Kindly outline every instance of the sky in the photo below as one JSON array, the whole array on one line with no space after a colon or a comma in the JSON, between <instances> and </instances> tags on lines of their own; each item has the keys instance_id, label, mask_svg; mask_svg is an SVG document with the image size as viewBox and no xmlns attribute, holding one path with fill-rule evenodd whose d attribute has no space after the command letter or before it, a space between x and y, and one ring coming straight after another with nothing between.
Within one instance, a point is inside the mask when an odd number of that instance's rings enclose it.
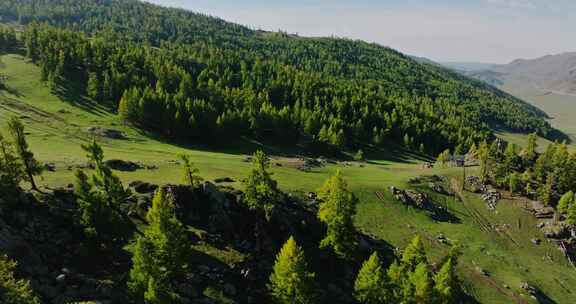
<instances>
[{"instance_id":1,"label":"sky","mask_svg":"<svg viewBox=\"0 0 576 304\"><path fill-rule=\"evenodd\" d=\"M178 7L218 17L256 29L286 32L303 36L334 36L365 40L393 48L407 54L424 57L440 62L467 62L506 63L519 58L526 59L572 51L576 51L576 0L364 0L166 0L146 0L149 2L174 7Z\"/></svg>"}]
</instances>

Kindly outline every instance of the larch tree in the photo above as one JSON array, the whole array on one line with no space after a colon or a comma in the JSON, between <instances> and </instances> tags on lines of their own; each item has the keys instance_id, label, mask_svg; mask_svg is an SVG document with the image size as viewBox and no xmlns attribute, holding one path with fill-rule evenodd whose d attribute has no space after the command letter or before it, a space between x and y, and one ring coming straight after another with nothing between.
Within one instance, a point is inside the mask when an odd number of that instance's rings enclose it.
<instances>
[{"instance_id":1,"label":"larch tree","mask_svg":"<svg viewBox=\"0 0 576 304\"><path fill-rule=\"evenodd\" d=\"M341 171L337 171L336 174L329 178L320 190L318 196L321 202L317 217L327 226L327 234L320 244L320 248L331 247L340 258L351 259L357 246L357 242L355 234L356 232L353 222L353 218L356 214L356 207L358 200L352 192L348 190L348 187L342 176Z\"/></svg>"},{"instance_id":2,"label":"larch tree","mask_svg":"<svg viewBox=\"0 0 576 304\"><path fill-rule=\"evenodd\" d=\"M264 152L259 150L252 156L252 168L245 182L245 186L244 199L248 206L252 210L259 210L264 212L267 218L269 218L276 204L280 202L281 194L276 181L272 179L271 174L268 170L270 166L270 161L268 157Z\"/></svg>"},{"instance_id":3,"label":"larch tree","mask_svg":"<svg viewBox=\"0 0 576 304\"><path fill-rule=\"evenodd\" d=\"M19 161L17 156L15 154L14 149L11 143L6 140L0 132L0 191L4 192L13 190L17 188L22 180L24 180L25 176L25 172L23 166Z\"/></svg>"},{"instance_id":4,"label":"larch tree","mask_svg":"<svg viewBox=\"0 0 576 304\"><path fill-rule=\"evenodd\" d=\"M18 279L14 276L14 273L17 263L13 261L4 255L0 255L0 303L7 304L40 304L40 300L34 294L30 286L30 282L26 280Z\"/></svg>"},{"instance_id":5,"label":"larch tree","mask_svg":"<svg viewBox=\"0 0 576 304\"><path fill-rule=\"evenodd\" d=\"M441 268L438 272L434 277L434 290L436 297L436 301L440 304L449 304L453 303L457 292L458 285L458 281L455 272L455 258L449 257L444 263Z\"/></svg>"},{"instance_id":6,"label":"larch tree","mask_svg":"<svg viewBox=\"0 0 576 304\"><path fill-rule=\"evenodd\" d=\"M276 261L271 275L269 281L268 288L273 299L279 304L304 304L313 303L314 297L314 273L308 271L308 267L303 250L296 242L292 236L284 245L276 257Z\"/></svg>"},{"instance_id":7,"label":"larch tree","mask_svg":"<svg viewBox=\"0 0 576 304\"><path fill-rule=\"evenodd\" d=\"M35 176L39 176L43 172L44 168L35 158L33 153L30 149L25 135L24 126L18 118L14 117L8 121L8 129L12 137L12 142L15 148L15 150L24 169L25 175L25 180L31 184L33 190L39 191L34 179Z\"/></svg>"},{"instance_id":8,"label":"larch tree","mask_svg":"<svg viewBox=\"0 0 576 304\"><path fill-rule=\"evenodd\" d=\"M419 264L423 263L427 263L427 259L425 250L420 236L415 236L411 242L405 249L402 255L401 260L402 265L406 271L414 271Z\"/></svg>"},{"instance_id":9,"label":"larch tree","mask_svg":"<svg viewBox=\"0 0 576 304\"><path fill-rule=\"evenodd\" d=\"M199 169L195 167L193 162L191 160L190 156L185 154L180 154L179 157L180 159L183 163L184 172L183 179L185 183L195 188L199 186L203 179L202 178L199 174Z\"/></svg>"},{"instance_id":10,"label":"larch tree","mask_svg":"<svg viewBox=\"0 0 576 304\"><path fill-rule=\"evenodd\" d=\"M175 284L184 277L185 272L190 252L190 246L185 227L176 217L173 200L167 189L161 188L156 193L151 207L146 216L149 225L142 235L138 237L134 249L128 287L133 294L147 303L154 304L174 303L178 298L175 288Z\"/></svg>"},{"instance_id":11,"label":"larch tree","mask_svg":"<svg viewBox=\"0 0 576 304\"><path fill-rule=\"evenodd\" d=\"M414 290L413 299L416 304L427 304L433 302L433 289L434 285L428 268L428 263L422 262L416 266L415 270L410 276L410 280L413 285Z\"/></svg>"},{"instance_id":12,"label":"larch tree","mask_svg":"<svg viewBox=\"0 0 576 304\"><path fill-rule=\"evenodd\" d=\"M380 259L376 251L363 264L356 278L354 286L354 296L360 303L367 304L373 304L386 303L392 301L390 290L389 292L388 280L386 272L383 270Z\"/></svg>"}]
</instances>

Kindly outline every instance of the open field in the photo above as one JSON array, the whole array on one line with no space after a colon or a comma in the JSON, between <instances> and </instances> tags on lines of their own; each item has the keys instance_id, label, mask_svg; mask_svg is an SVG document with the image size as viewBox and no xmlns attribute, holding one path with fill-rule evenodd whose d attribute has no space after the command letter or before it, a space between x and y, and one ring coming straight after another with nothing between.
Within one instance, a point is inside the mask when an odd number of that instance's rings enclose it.
<instances>
[{"instance_id":1,"label":"open field","mask_svg":"<svg viewBox=\"0 0 576 304\"><path fill-rule=\"evenodd\" d=\"M342 170L351 187L360 199L356 224L360 230L388 242L396 247L404 247L415 234L422 235L432 261L436 261L451 248L436 241L437 236L442 233L449 241L461 243L463 251L459 271L467 290L482 303L529 303L534 301L519 288L522 281L540 288L555 303L572 303L576 296L570 288L576 285L576 272L553 243L549 243L536 227L538 220L522 209L524 201L515 197L499 202L496 213L489 211L477 195L466 192L464 202L459 202L448 196L430 194L436 203L446 205L455 218L455 222L436 221L424 212L405 207L391 197L387 187L409 188L408 179L415 176L435 174L458 178L462 175L460 169L422 169L420 161L402 154L374 153L366 164L336 162L307 173L292 168L296 158L283 155L272 161L281 165L273 167L274 177L284 191L315 191L327 177L338 169ZM256 142L242 141L237 149L216 149L203 146L184 146L171 144L132 128L121 125L113 113L95 106L80 95L55 96L40 82L38 69L19 55L2 55L0 73L7 75L11 93L0 93L0 126L12 115L21 116L27 128L31 147L41 161L55 164L56 171L46 173L40 183L49 187L64 186L73 182L73 168L86 162L80 146L93 136L86 129L96 126L121 130L127 134L127 139L99 139L103 146L106 158L128 160L156 167L156 169L143 169L132 172L117 172L125 182L140 180L161 184L180 182L181 168L175 161L179 153L189 153L205 179L210 180L221 177L230 177L237 181L230 185L241 188L241 179L247 174L250 164L242 160L259 146ZM531 244L531 238L543 239L542 245ZM266 148L273 155L280 155L271 147ZM479 268L485 270L490 276L480 275ZM383 201L376 196L376 192L383 193ZM208 254L214 248L206 248Z\"/></svg>"}]
</instances>

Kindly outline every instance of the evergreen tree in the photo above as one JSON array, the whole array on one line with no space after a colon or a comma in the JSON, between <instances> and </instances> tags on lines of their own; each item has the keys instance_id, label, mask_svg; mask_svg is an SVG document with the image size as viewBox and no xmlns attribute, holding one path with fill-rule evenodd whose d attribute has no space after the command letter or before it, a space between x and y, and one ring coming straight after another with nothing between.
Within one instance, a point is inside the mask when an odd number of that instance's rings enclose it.
<instances>
[{"instance_id":1,"label":"evergreen tree","mask_svg":"<svg viewBox=\"0 0 576 304\"><path fill-rule=\"evenodd\" d=\"M5 255L0 255L0 303L7 304L40 304L40 300L34 295L30 286L30 282L26 280L20 280L15 278L14 273L17 263L11 260Z\"/></svg>"},{"instance_id":2,"label":"evergreen tree","mask_svg":"<svg viewBox=\"0 0 576 304\"><path fill-rule=\"evenodd\" d=\"M25 180L31 184L33 190L39 191L39 190L34 180L34 176L39 176L43 171L44 167L35 159L34 154L30 151L25 135L24 126L18 118L14 117L9 120L8 125L8 129L12 137L12 141L15 147L15 150L24 169L25 175Z\"/></svg>"},{"instance_id":3,"label":"evergreen tree","mask_svg":"<svg viewBox=\"0 0 576 304\"><path fill-rule=\"evenodd\" d=\"M434 278L434 290L437 298L436 302L440 304L449 304L454 303L455 298L457 293L458 283L455 272L455 262L453 257L449 257L444 263Z\"/></svg>"},{"instance_id":4,"label":"evergreen tree","mask_svg":"<svg viewBox=\"0 0 576 304\"><path fill-rule=\"evenodd\" d=\"M179 157L183 163L184 171L184 182L189 185L195 188L198 187L203 179L199 175L199 169L196 168L192 162L189 155L181 154Z\"/></svg>"},{"instance_id":5,"label":"evergreen tree","mask_svg":"<svg viewBox=\"0 0 576 304\"><path fill-rule=\"evenodd\" d=\"M550 174L547 178L545 184L541 185L539 192L539 198L543 203L547 205L551 205L553 203L554 195L554 176Z\"/></svg>"},{"instance_id":6,"label":"evergreen tree","mask_svg":"<svg viewBox=\"0 0 576 304\"><path fill-rule=\"evenodd\" d=\"M358 201L354 194L348 190L347 184L343 179L340 171L337 171L335 175L328 179L320 190L318 196L322 203L321 204L318 213L318 218L327 225L327 236L321 241L320 248L331 247L337 255L343 258L351 258L355 250L356 246L355 228L353 222L353 218L356 213L356 206Z\"/></svg>"},{"instance_id":7,"label":"evergreen tree","mask_svg":"<svg viewBox=\"0 0 576 304\"><path fill-rule=\"evenodd\" d=\"M514 172L508 176L508 183L509 189L512 194L517 193L521 188L521 182L520 178L516 172Z\"/></svg>"},{"instance_id":8,"label":"evergreen tree","mask_svg":"<svg viewBox=\"0 0 576 304\"><path fill-rule=\"evenodd\" d=\"M525 150L524 157L525 162L529 162L533 161L536 157L537 141L537 137L536 133L531 133L533 134L528 135L528 142L527 146Z\"/></svg>"},{"instance_id":9,"label":"evergreen tree","mask_svg":"<svg viewBox=\"0 0 576 304\"><path fill-rule=\"evenodd\" d=\"M273 272L270 277L270 283L267 285L271 295L274 299L276 303L283 304L297 304L313 303L314 295L314 273L309 272L304 253L302 249L296 242L293 237L290 237L277 256L275 264L273 268Z\"/></svg>"},{"instance_id":10,"label":"evergreen tree","mask_svg":"<svg viewBox=\"0 0 576 304\"><path fill-rule=\"evenodd\" d=\"M355 297L360 303L369 304L389 303L392 299L389 290L387 275L385 271L382 268L381 262L376 252L374 252L369 259L364 262L357 276L354 286L354 293Z\"/></svg>"},{"instance_id":11,"label":"evergreen tree","mask_svg":"<svg viewBox=\"0 0 576 304\"><path fill-rule=\"evenodd\" d=\"M157 192L146 217L149 225L142 236L138 236L135 247L128 286L137 298L144 299L146 303L155 304L165 304L178 302L179 297L175 291L175 284L184 277L190 252L190 246L185 227L176 217L173 200L170 194L165 188L161 188Z\"/></svg>"},{"instance_id":12,"label":"evergreen tree","mask_svg":"<svg viewBox=\"0 0 576 304\"><path fill-rule=\"evenodd\" d=\"M427 260L425 250L420 236L415 236L411 242L405 249L401 258L402 266L408 271L414 271L417 266L422 263L426 264Z\"/></svg>"},{"instance_id":13,"label":"evergreen tree","mask_svg":"<svg viewBox=\"0 0 576 304\"><path fill-rule=\"evenodd\" d=\"M0 132L0 191L6 194L7 192L12 191L18 187L21 181L23 181L26 175L22 164L18 160L18 158L15 154L12 144L5 139Z\"/></svg>"},{"instance_id":14,"label":"evergreen tree","mask_svg":"<svg viewBox=\"0 0 576 304\"><path fill-rule=\"evenodd\" d=\"M121 239L127 237L130 226L135 227L132 221L122 210L120 206L127 201L131 194L130 190L124 188L121 181L104 162L104 154L102 149L95 140L87 145L82 145L82 149L87 153L87 157L94 168L94 172L90 178L85 173L80 171L76 173L76 179L75 192L78 199L79 209L80 215L79 219L89 235L95 236L106 239Z\"/></svg>"},{"instance_id":15,"label":"evergreen tree","mask_svg":"<svg viewBox=\"0 0 576 304\"><path fill-rule=\"evenodd\" d=\"M576 202L576 198L574 193L573 191L569 191L562 196L558 203L557 208L558 212L567 215L572 205Z\"/></svg>"},{"instance_id":16,"label":"evergreen tree","mask_svg":"<svg viewBox=\"0 0 576 304\"><path fill-rule=\"evenodd\" d=\"M433 302L433 282L430 276L430 272L428 268L428 263L423 262L418 264L413 272L410 277L410 280L414 287L414 292L413 297L415 304L425 304Z\"/></svg>"},{"instance_id":17,"label":"evergreen tree","mask_svg":"<svg viewBox=\"0 0 576 304\"><path fill-rule=\"evenodd\" d=\"M268 218L269 217L275 206L281 199L281 193L277 186L277 182L271 178L272 174L267 171L270 165L270 160L264 152L259 150L252 156L252 168L245 182L245 187L244 200L250 209L264 211Z\"/></svg>"},{"instance_id":18,"label":"evergreen tree","mask_svg":"<svg viewBox=\"0 0 576 304\"><path fill-rule=\"evenodd\" d=\"M102 101L102 87L101 82L99 76L95 73L91 72L88 79L87 86L86 91L87 89L87 95L94 100L98 102Z\"/></svg>"}]
</instances>

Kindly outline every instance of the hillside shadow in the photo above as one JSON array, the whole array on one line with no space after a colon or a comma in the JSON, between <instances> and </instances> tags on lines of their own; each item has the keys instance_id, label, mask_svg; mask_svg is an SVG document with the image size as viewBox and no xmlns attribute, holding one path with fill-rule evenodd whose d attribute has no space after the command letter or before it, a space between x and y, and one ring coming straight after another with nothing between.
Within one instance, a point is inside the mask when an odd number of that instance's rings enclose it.
<instances>
[{"instance_id":1,"label":"hillside shadow","mask_svg":"<svg viewBox=\"0 0 576 304\"><path fill-rule=\"evenodd\" d=\"M103 116L113 112L113 110L109 108L97 103L90 99L85 95L86 89L85 85L82 84L82 81L70 81L70 79L82 79L83 76L78 73L70 73L65 78L58 81L58 83L52 92L63 101L69 104L79 108L85 111L98 116Z\"/></svg>"},{"instance_id":2,"label":"hillside shadow","mask_svg":"<svg viewBox=\"0 0 576 304\"><path fill-rule=\"evenodd\" d=\"M245 136L241 136L234 139L228 139L220 141L216 140L211 142L201 141L192 142L192 139L187 140L174 137L169 137L163 134L153 131L137 128L133 129L141 136L161 143L175 146L180 148L205 152L212 152L236 155L251 155L258 150L262 150L269 155L277 157L299 158L303 157L312 158L323 158L329 161L353 161L352 156L356 151L348 151L345 153L340 151L323 153L311 151L304 145L300 143L291 143L281 144L276 141L261 139L257 139ZM391 143L390 150L368 146L363 147L367 157L375 159L366 161L367 164L379 165L384 166L380 161L387 161L401 163L410 163L416 161L429 161L430 159L420 154L415 153ZM136 140L144 144L145 140Z\"/></svg>"}]
</instances>

